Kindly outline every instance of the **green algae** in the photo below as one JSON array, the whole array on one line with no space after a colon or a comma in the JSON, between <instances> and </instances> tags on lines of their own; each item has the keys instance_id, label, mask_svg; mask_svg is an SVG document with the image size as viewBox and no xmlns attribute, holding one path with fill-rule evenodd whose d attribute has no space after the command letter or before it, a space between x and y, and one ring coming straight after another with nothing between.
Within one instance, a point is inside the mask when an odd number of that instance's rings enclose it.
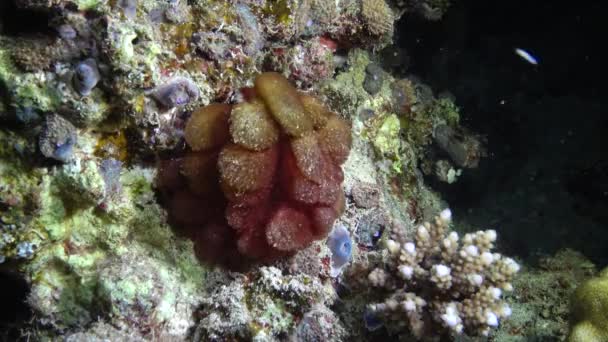
<instances>
[{"instance_id":1,"label":"green algae","mask_svg":"<svg viewBox=\"0 0 608 342\"><path fill-rule=\"evenodd\" d=\"M103 1L99 0L75 0L76 4L79 10L83 11L88 10L93 10L97 8L101 3Z\"/></svg>"},{"instance_id":2,"label":"green algae","mask_svg":"<svg viewBox=\"0 0 608 342\"><path fill-rule=\"evenodd\" d=\"M30 218L31 214L37 210L40 186L39 182L44 172L32 167L26 160L35 148L30 141L13 133L0 130L0 202L5 203L6 209L0 209L0 227L6 225L2 232L2 241L0 245L0 258L18 258L16 246L22 242L38 245L45 236L35 227L31 227ZM13 229L5 229L11 225Z\"/></svg>"},{"instance_id":3,"label":"green algae","mask_svg":"<svg viewBox=\"0 0 608 342\"><path fill-rule=\"evenodd\" d=\"M290 0L279 0L275 1L269 1L262 10L262 14L267 15L274 16L278 22L286 25L290 23L292 11L290 7L294 4L290 4Z\"/></svg>"},{"instance_id":4,"label":"green algae","mask_svg":"<svg viewBox=\"0 0 608 342\"><path fill-rule=\"evenodd\" d=\"M400 161L401 141L400 133L401 127L400 121L395 114L384 117L377 129L373 134L372 143L379 153L384 156L393 160L391 167L392 171L399 174L403 172L403 164L401 160Z\"/></svg>"},{"instance_id":5,"label":"green algae","mask_svg":"<svg viewBox=\"0 0 608 342\"><path fill-rule=\"evenodd\" d=\"M453 127L457 125L460 121L460 110L452 100L448 98L440 98L433 101L431 105L427 110L429 116L437 121L442 120L448 125Z\"/></svg>"},{"instance_id":6,"label":"green algae","mask_svg":"<svg viewBox=\"0 0 608 342\"><path fill-rule=\"evenodd\" d=\"M0 81L9 91L11 99L10 105L22 108L34 108L40 111L53 111L61 102L61 95L59 91L50 85L44 72L26 73L20 72L11 59L9 50L0 48ZM0 43L10 45L8 42L0 41Z\"/></svg>"},{"instance_id":7,"label":"green algae","mask_svg":"<svg viewBox=\"0 0 608 342\"><path fill-rule=\"evenodd\" d=\"M570 305L568 299L579 285L592 274L595 273L595 266L580 253L567 249L558 252L554 255L542 258L535 267L524 267L513 281L514 292L507 297L513 315L501 323L501 328L495 332L494 339L498 342L523 341L564 341L568 332L568 322L570 318Z\"/></svg>"},{"instance_id":8,"label":"green algae","mask_svg":"<svg viewBox=\"0 0 608 342\"><path fill-rule=\"evenodd\" d=\"M119 317L138 303L145 303L159 312L157 318L165 321L175 315L175 302L182 302L201 289L205 272L194 256L191 243L176 238L164 221L162 209L155 203L151 185L152 174L144 169L131 169L122 174L123 194L121 200L112 207L113 212L103 213L94 206L94 202L79 200L80 205L75 207L71 203L78 198L66 199L64 188L73 189L76 184L91 184L91 179L83 180L79 177L66 179L62 171L41 176L39 188L40 208L29 229L39 231L36 242L39 246L32 260L22 266L24 272L30 275L32 292L29 301L39 316L51 319L57 328L80 326L96 318L98 307L104 307ZM122 272L132 272L114 265L130 265L146 258L153 258L140 268L142 274L129 278ZM158 288L159 284L173 289L161 297L151 292L153 288ZM115 283L99 277L99 272L114 276ZM28 173L21 173L21 177L28 177ZM80 176L87 178L85 171Z\"/></svg>"},{"instance_id":9,"label":"green algae","mask_svg":"<svg viewBox=\"0 0 608 342\"><path fill-rule=\"evenodd\" d=\"M0 81L8 91L8 105L19 111L32 111L36 113L54 112L61 108L68 112L71 120L76 124L82 126L92 125L101 122L108 114L110 107L101 91L97 88L88 96L82 97L70 91L61 91L58 85L54 75L42 71L30 72L22 72L15 65L10 56L9 50L0 48Z\"/></svg>"}]
</instances>

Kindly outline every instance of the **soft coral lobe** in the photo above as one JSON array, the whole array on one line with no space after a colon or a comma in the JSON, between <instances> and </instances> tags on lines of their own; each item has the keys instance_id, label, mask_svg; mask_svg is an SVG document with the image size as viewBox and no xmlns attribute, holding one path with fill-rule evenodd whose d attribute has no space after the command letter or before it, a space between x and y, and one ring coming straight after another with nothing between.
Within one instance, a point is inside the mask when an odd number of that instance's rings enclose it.
<instances>
[{"instance_id":1,"label":"soft coral lobe","mask_svg":"<svg viewBox=\"0 0 608 342\"><path fill-rule=\"evenodd\" d=\"M351 145L350 124L329 110L315 97L298 92L284 77L276 73L263 73L256 78L254 89L244 102L233 105L211 104L195 111L186 125L185 136L189 150L180 156L160 161L157 184L167 202L170 216L176 225L187 226L188 236L194 239L196 254L203 261L231 266L236 262L269 261L296 253L314 241L326 237L334 222L344 210L344 196L341 185L343 178L341 166L348 156Z\"/></svg>"}]
</instances>

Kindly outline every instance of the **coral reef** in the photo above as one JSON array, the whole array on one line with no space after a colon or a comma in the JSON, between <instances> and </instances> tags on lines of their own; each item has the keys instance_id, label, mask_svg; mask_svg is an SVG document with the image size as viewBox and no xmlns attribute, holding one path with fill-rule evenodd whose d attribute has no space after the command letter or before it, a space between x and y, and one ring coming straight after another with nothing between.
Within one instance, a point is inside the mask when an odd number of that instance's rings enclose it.
<instances>
[{"instance_id":1,"label":"coral reef","mask_svg":"<svg viewBox=\"0 0 608 342\"><path fill-rule=\"evenodd\" d=\"M176 241L162 221L162 211L154 202L149 184L151 180L144 170L130 170L119 177L123 195L110 206L106 215L100 215L94 206L104 198L106 185L94 164L87 164L87 171L68 174L55 180L48 177L44 178L41 192L40 215L32 224L41 235L34 241L39 247L35 252L35 258L25 268L32 281L28 303L39 317L44 317L57 329L81 327L99 317L99 308L105 308L104 314L113 325L145 335L158 334L177 337L186 335L190 324L189 313L200 300L194 295L199 291L203 272L191 252L191 247L185 241ZM137 315L140 311L157 313L153 316L146 314ZM68 192L70 196L57 196L56 192L63 193ZM89 187L100 183L100 187Z\"/></svg>"},{"instance_id":2,"label":"coral reef","mask_svg":"<svg viewBox=\"0 0 608 342\"><path fill-rule=\"evenodd\" d=\"M73 84L76 89L81 95L86 96L90 94L92 89L96 86L98 82L100 77L98 69L95 60L91 58L89 58L77 64L75 70L74 75Z\"/></svg>"},{"instance_id":3,"label":"coral reef","mask_svg":"<svg viewBox=\"0 0 608 342\"><path fill-rule=\"evenodd\" d=\"M313 97L298 93L283 76L276 73L263 73L256 78L254 91L256 95L245 102L232 105L212 104L195 111L186 124L185 139L191 149L180 161L168 160L160 163L159 188L167 197L171 215L177 223L189 226L203 259L214 261L236 253L231 236L236 234L236 246L241 254L254 259L268 260L303 249L313 241L325 237L343 210L344 202L341 186L343 175L340 166L347 158L351 144L350 127L347 122L329 111Z\"/></svg>"},{"instance_id":4,"label":"coral reef","mask_svg":"<svg viewBox=\"0 0 608 342\"><path fill-rule=\"evenodd\" d=\"M496 232L491 230L467 234L459 239L457 232L449 232L448 225L451 220L451 212L447 208L438 215L433 223L426 223L418 227L414 240L409 240L405 231L398 222L393 228L391 236L385 243L389 258L380 266L371 266L372 270L367 274L367 284L378 289L384 289L387 293L383 301L368 305L370 314L382 318L390 331L401 334L411 334L418 339L439 335L488 335L491 329L498 327L500 321L510 316L513 310L503 301L503 291L512 291L512 278L519 270L519 266L514 260L492 252L493 244L496 239ZM363 264L353 270L360 274Z\"/></svg>"},{"instance_id":5,"label":"coral reef","mask_svg":"<svg viewBox=\"0 0 608 342\"><path fill-rule=\"evenodd\" d=\"M28 284L27 305L37 318L28 334L37 340L52 339L63 332L75 336L89 324L101 319L104 323L88 332L81 331L81 336L107 330L106 323L116 330L117 336L127 331L134 336L161 336L183 339L192 325L191 313L198 304L204 271L192 253L192 245L186 241L177 241L164 221L164 213L155 201L151 186L152 176L149 170L134 166L125 171L116 160L95 160L91 153L95 140L88 134L81 134L71 159L63 164L54 163L52 168L40 167L46 163L36 150L37 141L0 130L0 159L8 161L0 164L0 226L3 238L0 249L3 266L18 270ZM85 158L82 151L88 151Z\"/></svg>"},{"instance_id":6,"label":"coral reef","mask_svg":"<svg viewBox=\"0 0 608 342\"><path fill-rule=\"evenodd\" d=\"M514 291L509 304L513 310L510 319L501 321L501 327L493 333L493 338L497 341L507 341L515 339L556 340L565 341L567 336L570 311L570 303L564 299L569 298L577 287L596 272L593 264L580 253L568 249L560 251L554 255L541 258L538 265L534 267L524 266L513 280Z\"/></svg>"},{"instance_id":7,"label":"coral reef","mask_svg":"<svg viewBox=\"0 0 608 342\"><path fill-rule=\"evenodd\" d=\"M455 164L461 167L472 168L477 167L481 158L485 153L483 146L479 139L472 135L464 132L459 132L447 125L440 125L435 128L434 134L435 140L438 143L439 147L447 153Z\"/></svg>"},{"instance_id":8,"label":"coral reef","mask_svg":"<svg viewBox=\"0 0 608 342\"><path fill-rule=\"evenodd\" d=\"M608 267L597 276L586 281L577 288L572 298L571 304L572 316L572 326L568 341L573 342L587 341L591 342L600 341L604 341L608 339Z\"/></svg>"},{"instance_id":9,"label":"coral reef","mask_svg":"<svg viewBox=\"0 0 608 342\"><path fill-rule=\"evenodd\" d=\"M273 70L289 75L289 79L295 83L300 88L311 88L313 85L329 79L333 76L336 65L334 58L334 54L338 45L331 39L322 36L308 40L301 44L296 45L292 47L278 47L273 49L273 53L266 60L265 64Z\"/></svg>"},{"instance_id":10,"label":"coral reef","mask_svg":"<svg viewBox=\"0 0 608 342\"><path fill-rule=\"evenodd\" d=\"M369 30L373 35L382 36L382 35L393 31L393 26L394 16L391 9L385 1L386 0L363 0L361 3L361 13L364 21Z\"/></svg>"},{"instance_id":11,"label":"coral reef","mask_svg":"<svg viewBox=\"0 0 608 342\"><path fill-rule=\"evenodd\" d=\"M66 162L72 157L74 146L77 142L76 128L70 122L58 115L50 114L46 116L46 121L39 139L39 147L42 154L46 157L55 159L59 161Z\"/></svg>"},{"instance_id":12,"label":"coral reef","mask_svg":"<svg viewBox=\"0 0 608 342\"><path fill-rule=\"evenodd\" d=\"M459 109L451 99L436 97L428 86L404 73L409 60L404 51L380 50L392 42L394 21L408 11L437 20L446 11L448 1L338 0L225 1L83 0L14 0L0 3L0 10L35 18L31 29L5 34L0 21L0 243L0 264L28 283L27 304L33 318L9 330L16 339L21 332L35 340L285 340L324 341L363 340L387 330L406 335L407 314L392 304L413 292L425 325L408 333L435 337L453 332L484 333L508 312L497 297L516 266L493 254L492 267L504 263L503 284L474 256L492 248L492 232L465 235L459 246L436 221L427 227L429 240L417 235L413 223L428 220L445 204L425 183L422 174L429 163L447 181L455 167L474 167L483 155L481 139L460 127ZM365 267L365 287L357 287L349 276ZM241 272L213 269L199 260L235 266ZM522 308L512 305L514 314L542 311L541 305ZM417 257L401 261L406 255L410 240L416 241ZM439 148L456 166L428 152ZM396 233L392 221L408 222ZM444 239L454 243L453 250L441 247ZM508 332L530 323L517 321ZM408 274L412 266L412 280L399 277ZM386 53L395 60L385 64ZM457 299L446 287L461 294Z\"/></svg>"},{"instance_id":13,"label":"coral reef","mask_svg":"<svg viewBox=\"0 0 608 342\"><path fill-rule=\"evenodd\" d=\"M380 90L382 86L384 79L384 72L381 67L371 62L366 68L366 76L362 85L365 90L371 95L377 94Z\"/></svg>"},{"instance_id":14,"label":"coral reef","mask_svg":"<svg viewBox=\"0 0 608 342\"><path fill-rule=\"evenodd\" d=\"M172 108L180 105L184 105L197 100L199 96L199 91L197 86L189 79L182 77L176 77L171 79L153 91L152 96L162 105L167 108Z\"/></svg>"},{"instance_id":15,"label":"coral reef","mask_svg":"<svg viewBox=\"0 0 608 342\"><path fill-rule=\"evenodd\" d=\"M143 342L147 340L142 335L132 331L128 332L123 331L103 322L96 322L91 325L91 327L86 331L71 333L66 334L65 339L66 342L78 342L82 341L95 342L101 342L110 340L115 341L122 341Z\"/></svg>"},{"instance_id":16,"label":"coral reef","mask_svg":"<svg viewBox=\"0 0 608 342\"><path fill-rule=\"evenodd\" d=\"M361 175L366 167L375 169L371 174L360 180L377 184L384 191L390 216L406 220L430 220L433 214L443 206L425 184L422 178L426 170L426 164L436 153L428 153L436 148L433 139L434 128L445 124L457 130L459 113L457 107L449 100L436 98L427 86L411 78L398 79L379 68L378 63L368 69L372 56L365 51L352 50L349 54L347 61L348 68L338 75L335 80L324 85L323 90L331 107L349 113L353 123L353 132L359 153L356 158L348 158L353 162L345 164L346 174ZM380 90L372 95L364 87L370 68L375 74L382 73L383 80Z\"/></svg>"},{"instance_id":17,"label":"coral reef","mask_svg":"<svg viewBox=\"0 0 608 342\"><path fill-rule=\"evenodd\" d=\"M248 277L239 276L226 286L214 286L208 297L204 299L201 309L202 318L194 334L193 341L203 341L235 338L256 341L278 340L291 335L295 338L306 336L315 336L324 337L330 340L341 340L346 336L346 332L333 312L328 309L336 299L336 292L329 283L323 283L314 277L303 274L293 275L284 274L281 270L275 267L262 266ZM212 280L209 285L215 285Z\"/></svg>"}]
</instances>

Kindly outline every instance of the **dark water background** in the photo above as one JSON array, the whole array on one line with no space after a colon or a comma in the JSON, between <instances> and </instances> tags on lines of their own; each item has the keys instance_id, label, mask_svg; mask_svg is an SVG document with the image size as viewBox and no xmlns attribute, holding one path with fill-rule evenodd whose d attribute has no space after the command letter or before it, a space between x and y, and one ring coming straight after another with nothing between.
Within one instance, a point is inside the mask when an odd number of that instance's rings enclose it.
<instances>
[{"instance_id":1,"label":"dark water background","mask_svg":"<svg viewBox=\"0 0 608 342\"><path fill-rule=\"evenodd\" d=\"M397 34L399 46L406 48L411 57L412 64L409 71L431 85L436 93L447 90L453 94L463 113L464 125L487 137L489 155L476 170L468 171L455 185L436 185L455 212L456 220L476 228L493 228L498 230L503 249L533 262L540 256L551 254L561 248L574 248L602 267L608 264L608 125L605 43L608 32L606 4L599 1L561 3L550 1L456 1L442 22L429 22L406 17L399 22ZM540 61L536 67L514 53L515 48L525 49Z\"/></svg>"}]
</instances>

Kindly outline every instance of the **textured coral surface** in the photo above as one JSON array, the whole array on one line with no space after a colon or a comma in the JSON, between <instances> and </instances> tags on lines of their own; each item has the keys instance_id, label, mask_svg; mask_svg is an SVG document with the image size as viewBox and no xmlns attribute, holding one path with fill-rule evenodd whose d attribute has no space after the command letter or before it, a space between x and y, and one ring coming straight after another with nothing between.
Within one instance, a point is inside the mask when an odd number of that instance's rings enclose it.
<instances>
[{"instance_id":1,"label":"textured coral surface","mask_svg":"<svg viewBox=\"0 0 608 342\"><path fill-rule=\"evenodd\" d=\"M259 75L247 101L233 105L212 104L195 111L186 124L185 137L189 149L182 157L161 161L158 184L166 198L173 221L196 241L197 254L202 260L232 265L240 261L240 256L266 261L290 254L306 247L313 241L325 237L344 208L344 196L341 186L343 175L341 165L347 158L351 145L350 125L344 120L328 110L314 97L299 93L281 74L269 72Z\"/></svg>"},{"instance_id":2,"label":"textured coral surface","mask_svg":"<svg viewBox=\"0 0 608 342\"><path fill-rule=\"evenodd\" d=\"M572 342L587 341L605 341L608 337L608 268L605 268L597 277L589 279L577 289L572 298L572 328L568 341Z\"/></svg>"},{"instance_id":3,"label":"textured coral surface","mask_svg":"<svg viewBox=\"0 0 608 342\"><path fill-rule=\"evenodd\" d=\"M399 322L395 327L407 326L407 331L417 339L422 339L430 332L455 336L464 333L473 336L479 335L488 336L491 329L498 327L500 321L511 316L512 310L503 299L503 292L513 291L511 280L521 267L512 259L492 252L496 238L496 231L490 230L466 234L460 239L456 232L448 232L451 219L451 211L447 208L438 215L432 223L425 223L419 226L413 241L404 238L406 231L400 223L394 225L391 238L386 240L386 247L391 258L370 272L367 278L368 284L379 289L389 289L390 295L383 302L369 305L370 313L385 320Z\"/></svg>"}]
</instances>

